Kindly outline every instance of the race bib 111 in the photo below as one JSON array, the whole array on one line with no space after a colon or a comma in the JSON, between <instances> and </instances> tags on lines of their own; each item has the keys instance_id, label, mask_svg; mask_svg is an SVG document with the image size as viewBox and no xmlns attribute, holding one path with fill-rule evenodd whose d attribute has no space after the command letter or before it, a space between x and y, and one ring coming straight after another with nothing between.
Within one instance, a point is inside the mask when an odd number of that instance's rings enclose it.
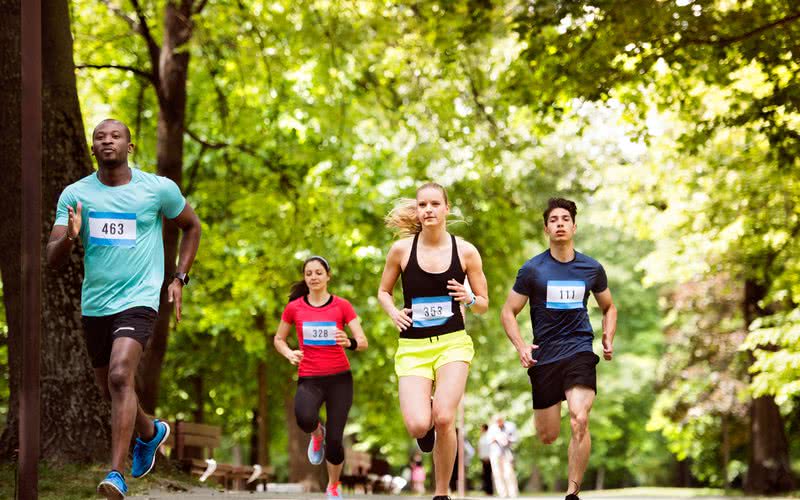
<instances>
[{"instance_id":1,"label":"race bib 111","mask_svg":"<svg viewBox=\"0 0 800 500\"><path fill-rule=\"evenodd\" d=\"M547 294L546 307L549 309L581 309L584 307L583 303L585 291L585 283L582 281L562 281L548 280L547 285Z\"/></svg>"},{"instance_id":2,"label":"race bib 111","mask_svg":"<svg viewBox=\"0 0 800 500\"><path fill-rule=\"evenodd\" d=\"M337 326L336 322L327 322L321 321L319 322L304 322L302 327L303 341L304 345L317 346L336 346L335 334L337 330Z\"/></svg>"},{"instance_id":3,"label":"race bib 111","mask_svg":"<svg viewBox=\"0 0 800 500\"><path fill-rule=\"evenodd\" d=\"M412 298L412 326L418 328L442 325L453 315L452 306L452 298L449 296L439 296L435 297L422 297Z\"/></svg>"},{"instance_id":4,"label":"race bib 111","mask_svg":"<svg viewBox=\"0 0 800 500\"><path fill-rule=\"evenodd\" d=\"M136 213L97 212L89 212L89 242L96 245L105 246L115 246L132 247L136 245Z\"/></svg>"}]
</instances>

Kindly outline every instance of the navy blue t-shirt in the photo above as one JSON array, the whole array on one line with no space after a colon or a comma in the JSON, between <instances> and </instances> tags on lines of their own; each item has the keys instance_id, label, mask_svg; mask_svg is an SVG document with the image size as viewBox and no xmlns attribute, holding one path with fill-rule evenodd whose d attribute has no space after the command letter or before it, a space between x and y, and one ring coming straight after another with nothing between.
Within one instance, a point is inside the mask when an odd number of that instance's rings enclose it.
<instances>
[{"instance_id":1,"label":"navy blue t-shirt","mask_svg":"<svg viewBox=\"0 0 800 500\"><path fill-rule=\"evenodd\" d=\"M528 260L519 270L513 290L518 293L529 297L534 341L540 348L533 351L533 358L537 361L537 365L543 365L571 357L580 352L592 352L593 331L586 308L590 291L596 294L607 290L607 277L602 265L593 259L576 251L573 261L564 263L554 259L548 250Z\"/></svg>"}]
</instances>

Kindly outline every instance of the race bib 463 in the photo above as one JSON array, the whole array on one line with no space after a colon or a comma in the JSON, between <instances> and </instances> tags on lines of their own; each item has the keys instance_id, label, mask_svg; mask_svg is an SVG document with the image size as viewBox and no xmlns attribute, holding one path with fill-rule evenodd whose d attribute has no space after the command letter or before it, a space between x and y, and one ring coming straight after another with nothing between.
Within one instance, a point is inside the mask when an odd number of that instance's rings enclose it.
<instances>
[{"instance_id":1,"label":"race bib 463","mask_svg":"<svg viewBox=\"0 0 800 500\"><path fill-rule=\"evenodd\" d=\"M546 307L549 309L582 309L585 290L585 283L582 281L564 281L548 280L547 285L547 294Z\"/></svg>"},{"instance_id":2,"label":"race bib 463","mask_svg":"<svg viewBox=\"0 0 800 500\"><path fill-rule=\"evenodd\" d=\"M136 213L98 212L94 211L89 213L89 242L96 245L107 246L115 246L132 247L136 245Z\"/></svg>"},{"instance_id":3,"label":"race bib 463","mask_svg":"<svg viewBox=\"0 0 800 500\"><path fill-rule=\"evenodd\" d=\"M302 329L303 339L304 345L321 346L336 346L335 334L337 327L336 322L330 322L320 321L318 322L304 322Z\"/></svg>"},{"instance_id":4,"label":"race bib 463","mask_svg":"<svg viewBox=\"0 0 800 500\"><path fill-rule=\"evenodd\" d=\"M412 298L412 326L417 328L424 327L437 326L446 323L449 317L453 316L452 305L452 298L449 296L438 296L436 297L422 297Z\"/></svg>"}]
</instances>

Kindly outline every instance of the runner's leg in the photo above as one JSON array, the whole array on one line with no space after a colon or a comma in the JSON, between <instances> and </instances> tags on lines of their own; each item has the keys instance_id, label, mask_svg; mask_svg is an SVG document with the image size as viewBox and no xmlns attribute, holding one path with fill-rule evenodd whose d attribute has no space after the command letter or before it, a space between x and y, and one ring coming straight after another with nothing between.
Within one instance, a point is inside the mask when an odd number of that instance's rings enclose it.
<instances>
[{"instance_id":1,"label":"runner's leg","mask_svg":"<svg viewBox=\"0 0 800 500\"><path fill-rule=\"evenodd\" d=\"M119 337L113 343L107 379L111 400L112 420L112 469L122 472L125 459L127 455L133 433L137 415L138 401L135 391L134 382L135 373L142 353L142 345L134 339L125 337Z\"/></svg>"},{"instance_id":2,"label":"runner's leg","mask_svg":"<svg viewBox=\"0 0 800 500\"><path fill-rule=\"evenodd\" d=\"M595 396L594 390L584 386L574 386L566 391L567 402L569 407L572 435L569 446L568 485L567 493L576 493L579 489L589 460L591 448L591 440L588 422L589 415Z\"/></svg>"},{"instance_id":3,"label":"runner's leg","mask_svg":"<svg viewBox=\"0 0 800 500\"><path fill-rule=\"evenodd\" d=\"M445 364L436 370L436 389L433 400L433 418L437 437L434 452L435 495L447 495L449 482L453 469L457 444L455 428L455 419L458 406L464 394L469 370L469 364L461 361L456 361Z\"/></svg>"},{"instance_id":4,"label":"runner's leg","mask_svg":"<svg viewBox=\"0 0 800 500\"><path fill-rule=\"evenodd\" d=\"M326 437L326 462L328 473L328 488L339 482L344 460L343 434L349 412L352 405L353 395L353 383L352 376L350 372L334 376L326 385L325 405L327 414Z\"/></svg>"}]
</instances>

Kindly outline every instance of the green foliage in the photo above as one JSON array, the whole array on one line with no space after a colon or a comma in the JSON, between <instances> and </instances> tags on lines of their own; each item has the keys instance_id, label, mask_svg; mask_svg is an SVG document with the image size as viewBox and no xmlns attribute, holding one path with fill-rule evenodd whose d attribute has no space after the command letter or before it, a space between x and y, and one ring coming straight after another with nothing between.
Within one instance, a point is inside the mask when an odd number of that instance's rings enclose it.
<instances>
[{"instance_id":1,"label":"green foliage","mask_svg":"<svg viewBox=\"0 0 800 500\"><path fill-rule=\"evenodd\" d=\"M749 369L753 376L751 387L754 396L773 395L778 404L795 411L800 391L800 308L796 308L785 314L777 314L771 317L759 319L751 325L751 330L746 340L742 345L742 349L754 351L755 361Z\"/></svg>"},{"instance_id":2,"label":"green foliage","mask_svg":"<svg viewBox=\"0 0 800 500\"><path fill-rule=\"evenodd\" d=\"M620 314L614 362L599 364L599 395L593 411L594 456L588 478L603 468L607 485L669 482L670 455L692 459L694 475L718 485L740 473L746 450L745 383L749 364L739 344L754 351L752 392L776 395L785 412L795 412L798 373L797 306L800 301L798 106L797 63L791 56L797 35L796 8L790 1L734 2L569 1L505 2L275 2L215 0L196 17L190 51L184 189L203 222L204 237L186 294L184 319L171 335L162 384L160 414L190 419L199 413L225 429L226 445L249 450L258 398L257 365L266 364L271 456L279 474L285 474L286 422L295 372L270 346L291 283L300 278L299 265L310 254L323 254L333 265L332 291L352 301L370 340L370 350L350 356L357 387L347 433L357 445L405 465L410 444L399 414L393 360L397 333L374 299L390 235L381 220L397 197L412 195L415 185L430 178L449 187L454 214L465 221L451 229L480 248L490 288L491 312L467 320L477 351L466 396L466 420L475 444L479 425L499 410L521 427L517 469L524 477L535 465L547 485L564 476L568 422L552 448L534 443L528 380L502 330L497 313L522 262L544 249L540 214L545 200L556 193L579 201L577 247L604 263ZM130 124L138 146L135 160L144 170L154 170L157 101L148 81L118 69L80 69L78 86L87 128L110 114ZM125 4L116 12L101 2L75 2L71 5L77 63L146 68L147 47L118 13L130 15ZM759 303L764 320L748 327L737 305L746 279L766 290ZM143 5L156 41L162 39L158 20L165 1ZM724 439L730 456L728 471L722 471ZM519 318L524 332L530 329L526 311ZM601 318L594 308L591 319L598 330Z\"/></svg>"}]
</instances>

